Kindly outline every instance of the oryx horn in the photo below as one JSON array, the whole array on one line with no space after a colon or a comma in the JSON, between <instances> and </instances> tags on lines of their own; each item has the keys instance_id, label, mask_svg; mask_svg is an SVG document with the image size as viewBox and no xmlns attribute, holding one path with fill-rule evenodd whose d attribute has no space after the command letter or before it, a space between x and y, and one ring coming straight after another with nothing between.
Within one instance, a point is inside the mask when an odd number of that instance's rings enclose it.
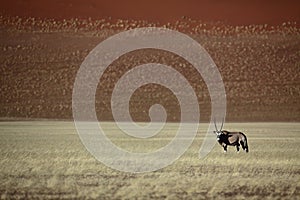
<instances>
[{"instance_id":1,"label":"oryx horn","mask_svg":"<svg viewBox=\"0 0 300 200\"><path fill-rule=\"evenodd\" d=\"M216 131L218 131L218 128L217 127L215 117L214 119L214 123Z\"/></svg>"}]
</instances>

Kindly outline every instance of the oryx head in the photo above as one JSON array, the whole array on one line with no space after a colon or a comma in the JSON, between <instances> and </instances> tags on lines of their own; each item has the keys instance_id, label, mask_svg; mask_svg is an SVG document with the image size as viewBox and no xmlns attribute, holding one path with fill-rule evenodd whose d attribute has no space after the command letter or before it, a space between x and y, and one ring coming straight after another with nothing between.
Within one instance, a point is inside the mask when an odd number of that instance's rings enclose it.
<instances>
[{"instance_id":1,"label":"oryx head","mask_svg":"<svg viewBox=\"0 0 300 200\"><path fill-rule=\"evenodd\" d=\"M216 123L216 122L214 119L215 131L213 131L217 136L217 140L220 140L220 137L222 133L223 123L224 125L224 121L223 119L222 124L220 130L218 130Z\"/></svg>"}]
</instances>

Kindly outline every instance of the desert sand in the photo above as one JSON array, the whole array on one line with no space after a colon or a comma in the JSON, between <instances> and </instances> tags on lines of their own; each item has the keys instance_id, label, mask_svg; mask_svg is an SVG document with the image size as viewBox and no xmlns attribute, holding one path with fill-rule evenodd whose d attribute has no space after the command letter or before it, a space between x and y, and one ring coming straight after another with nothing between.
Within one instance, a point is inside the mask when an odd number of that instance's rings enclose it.
<instances>
[{"instance_id":1,"label":"desert sand","mask_svg":"<svg viewBox=\"0 0 300 200\"><path fill-rule=\"evenodd\" d=\"M0 2L0 184L0 199L7 199L163 199L299 199L299 161L300 79L300 10L299 1L292 0L260 1L241 1L237 0L221 1L202 0L174 1L144 1L64 0L58 1L17 0ZM130 113L134 121L149 122L148 110L151 106L158 103L166 108L168 122L164 130L147 140L130 137L115 126L111 110L111 95L116 82L128 71L136 66L151 62L161 63L173 67L187 79L195 92L200 106L200 128L191 146L181 157L168 167L152 172L139 174L122 172L111 169L95 159L85 148L76 132L72 118L72 94L76 75L82 62L95 46L114 34L140 27L164 27L186 34L203 46L217 65L223 80L226 92L227 104L226 120L224 129L231 131L242 131L247 135L250 150L248 154L241 152L237 154L234 147L228 147L228 153L224 154L221 146L216 144L205 159L199 159L199 149L203 141L211 114L211 104L207 86L192 65L177 55L162 50L148 49L131 52L114 61L99 79L95 100L95 106L98 119L104 127L108 138L117 146L130 152L148 152L157 150L170 142L176 133L180 120L180 109L177 100L170 90L154 84L145 85L137 90L130 99Z\"/></svg>"},{"instance_id":2,"label":"desert sand","mask_svg":"<svg viewBox=\"0 0 300 200\"><path fill-rule=\"evenodd\" d=\"M91 50L98 44L112 35L122 31L140 27L164 27L183 32L193 38L206 49L218 67L224 83L227 97L227 121L300 121L300 81L299 65L300 37L299 30L294 24L289 22L276 26L263 25L233 26L224 24L206 23L191 19L182 19L174 23L153 23L143 20L113 20L108 18L99 20L85 19L77 19L61 20L12 17L3 17L1 19L0 55L1 63L0 117L4 119L20 118L25 119L72 119L72 94L75 78L80 65ZM126 54L111 64L99 81L95 99L98 119L102 121L113 121L110 105L112 90L118 79L130 69L141 64L153 62L169 65L176 69L188 79L198 97L202 121L207 121L210 116L210 97L206 86L202 78L191 65L178 56L158 50L142 50ZM161 87L156 87L149 85L139 89L132 97L130 102L132 118L137 121L149 121L148 111L151 105L158 103L162 104L167 109L168 121L180 121L180 114L176 98Z\"/></svg>"}]
</instances>

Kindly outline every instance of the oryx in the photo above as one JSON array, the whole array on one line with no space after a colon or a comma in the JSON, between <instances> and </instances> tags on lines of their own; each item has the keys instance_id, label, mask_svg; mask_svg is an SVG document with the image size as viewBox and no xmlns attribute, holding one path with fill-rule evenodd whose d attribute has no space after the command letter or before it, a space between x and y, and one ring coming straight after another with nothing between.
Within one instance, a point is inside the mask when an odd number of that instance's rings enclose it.
<instances>
[{"instance_id":1,"label":"oryx","mask_svg":"<svg viewBox=\"0 0 300 200\"><path fill-rule=\"evenodd\" d=\"M248 147L247 138L245 134L241 132L231 132L224 130L222 130L224 121L223 120L220 131L218 129L216 123L217 122L214 122L216 131L213 132L217 135L217 140L220 145L224 148L224 152L227 152L227 147L228 145L232 146L236 146L237 152L239 152L240 146L241 145L244 151L245 150L247 152L249 151Z\"/></svg>"}]
</instances>

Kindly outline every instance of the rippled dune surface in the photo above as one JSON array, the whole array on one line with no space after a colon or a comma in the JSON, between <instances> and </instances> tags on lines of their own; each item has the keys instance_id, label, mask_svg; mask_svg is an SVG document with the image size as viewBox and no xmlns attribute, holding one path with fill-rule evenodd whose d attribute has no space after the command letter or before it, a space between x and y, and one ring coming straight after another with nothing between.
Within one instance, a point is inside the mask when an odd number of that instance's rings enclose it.
<instances>
[{"instance_id":1,"label":"rippled dune surface","mask_svg":"<svg viewBox=\"0 0 300 200\"><path fill-rule=\"evenodd\" d=\"M1 17L0 42L1 78L0 93L1 97L0 102L1 107L0 117L11 118L39 118L72 119L72 92L76 74L83 60L95 46L110 36L122 31L140 27L165 27L185 33L201 44L208 52L218 67L224 82L227 98L227 119L231 121L298 121L300 109L300 75L299 71L300 49L300 40L299 29L290 22L275 27L266 25L238 26L227 26L220 24L206 24L196 20L182 20L175 23L160 24L150 23L146 21L122 20L111 20L107 19L97 20L85 20L73 19L57 21L53 20L42 20L34 18ZM154 49L145 49L128 53L122 56L111 64L100 79L95 99L97 115L100 120L113 120L110 107L111 93L117 81L129 70L139 65L152 62L168 65L180 72L190 83L197 95L201 113L201 120L208 120L211 106L209 93L202 77L196 72L192 65L177 55L165 51ZM168 121L180 121L180 114L177 101L174 95L164 88L157 85L149 84L137 90L131 98L130 111L134 120L149 121L148 108L155 103L160 103L166 108L168 115Z\"/></svg>"}]
</instances>

